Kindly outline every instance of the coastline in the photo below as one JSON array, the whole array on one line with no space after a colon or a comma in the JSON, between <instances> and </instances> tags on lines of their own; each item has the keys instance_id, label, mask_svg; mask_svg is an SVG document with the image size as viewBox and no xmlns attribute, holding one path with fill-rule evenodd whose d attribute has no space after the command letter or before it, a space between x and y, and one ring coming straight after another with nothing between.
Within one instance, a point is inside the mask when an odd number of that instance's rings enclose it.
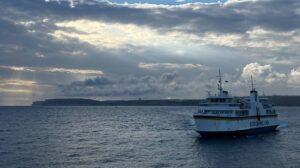
<instances>
[{"instance_id":1,"label":"coastline","mask_svg":"<svg viewBox=\"0 0 300 168\"><path fill-rule=\"evenodd\" d=\"M48 99L41 101L36 101L32 103L32 106L198 106L199 103L203 101L203 99L168 99L146 100L110 100L100 101L91 99L73 98L63 98L59 99ZM263 96L267 98L268 98L271 102L277 106L300 106L300 96Z\"/></svg>"}]
</instances>

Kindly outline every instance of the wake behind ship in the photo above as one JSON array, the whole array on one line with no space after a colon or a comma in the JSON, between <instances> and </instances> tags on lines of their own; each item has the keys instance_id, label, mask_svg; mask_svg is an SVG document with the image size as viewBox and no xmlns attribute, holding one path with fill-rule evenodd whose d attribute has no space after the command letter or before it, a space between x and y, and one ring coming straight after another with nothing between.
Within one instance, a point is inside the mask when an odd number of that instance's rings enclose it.
<instances>
[{"instance_id":1,"label":"wake behind ship","mask_svg":"<svg viewBox=\"0 0 300 168\"><path fill-rule=\"evenodd\" d=\"M253 86L253 81L251 76L252 88L250 92L250 96L247 98L239 98L230 96L227 91L223 90L222 83L222 78L219 70L219 74L218 89L219 93L216 95L209 95L203 103L200 103L198 111L193 115L195 121L196 131L204 137L213 136L224 136L241 135L245 135L261 133L265 132L274 131L279 126L278 117L276 111L271 103L267 99L259 97L257 92Z\"/></svg>"}]
</instances>

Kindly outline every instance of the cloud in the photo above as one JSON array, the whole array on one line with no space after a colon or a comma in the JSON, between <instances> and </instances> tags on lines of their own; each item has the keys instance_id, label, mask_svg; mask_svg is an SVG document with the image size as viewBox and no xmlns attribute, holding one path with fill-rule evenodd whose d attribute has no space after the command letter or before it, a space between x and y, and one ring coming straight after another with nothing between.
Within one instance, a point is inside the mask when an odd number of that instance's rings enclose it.
<instances>
[{"instance_id":1,"label":"cloud","mask_svg":"<svg viewBox=\"0 0 300 168\"><path fill-rule=\"evenodd\" d=\"M87 75L103 75L104 73L102 71L98 70L92 70L88 69L90 70L80 69L74 69L58 68L46 68L45 72L46 71L51 72L55 72L70 73L78 74Z\"/></svg>"},{"instance_id":2,"label":"cloud","mask_svg":"<svg viewBox=\"0 0 300 168\"><path fill-rule=\"evenodd\" d=\"M288 83L295 87L299 87L300 83L300 68L298 67L299 68L292 69L290 73L290 77L289 78Z\"/></svg>"},{"instance_id":3,"label":"cloud","mask_svg":"<svg viewBox=\"0 0 300 168\"><path fill-rule=\"evenodd\" d=\"M55 92L55 88L50 85L46 83L39 83L38 81L32 80L26 80L19 78L11 78L7 79L3 78L0 78L0 104L3 105L27 105L31 104L32 101L36 100L43 99L46 97L51 97L59 95ZM46 94L45 91L49 91Z\"/></svg>"},{"instance_id":4,"label":"cloud","mask_svg":"<svg viewBox=\"0 0 300 168\"><path fill-rule=\"evenodd\" d=\"M0 79L0 86L33 86L37 84L36 81L25 80L15 79Z\"/></svg>"},{"instance_id":5,"label":"cloud","mask_svg":"<svg viewBox=\"0 0 300 168\"><path fill-rule=\"evenodd\" d=\"M99 70L83 69L62 68L52 67L26 67L8 66L0 65L0 68L7 69L14 71L31 72L50 72L55 73L53 72L64 73L69 73L83 75L92 75L90 76L104 75L104 73L103 72Z\"/></svg>"},{"instance_id":6,"label":"cloud","mask_svg":"<svg viewBox=\"0 0 300 168\"><path fill-rule=\"evenodd\" d=\"M183 69L193 70L194 69L203 70L207 70L208 68L207 66L200 64L183 64L167 63L139 63L139 65L138 66L143 69L150 70L159 70L164 69L168 70Z\"/></svg>"},{"instance_id":7,"label":"cloud","mask_svg":"<svg viewBox=\"0 0 300 168\"><path fill-rule=\"evenodd\" d=\"M34 87L35 89L39 87L38 83L35 81L26 80L18 79L1 79L0 77L0 94L6 93L7 94L32 94L33 92Z\"/></svg>"},{"instance_id":8,"label":"cloud","mask_svg":"<svg viewBox=\"0 0 300 168\"><path fill-rule=\"evenodd\" d=\"M165 73L161 75L161 81L166 82L164 83L169 83L173 82L177 77L178 79L178 74L175 72L171 72L173 73Z\"/></svg>"},{"instance_id":9,"label":"cloud","mask_svg":"<svg viewBox=\"0 0 300 168\"><path fill-rule=\"evenodd\" d=\"M69 85L63 85L59 86L63 93L67 96L83 96L87 97L96 96L104 98L116 98L127 97L136 98L136 96L144 96L148 97L155 96L163 97L172 92L178 89L178 85L175 83L179 75L174 72L170 73L166 73L162 74L158 79L152 76L148 76L140 77L130 76L118 78L103 77L99 77L87 79L83 81L76 81Z\"/></svg>"},{"instance_id":10,"label":"cloud","mask_svg":"<svg viewBox=\"0 0 300 168\"><path fill-rule=\"evenodd\" d=\"M81 81L76 81L68 85L60 85L59 87L66 97L95 97L103 99L114 99L127 98L134 99L140 97L148 99L155 98L154 99L171 97L174 98L180 98L188 96L190 98L204 98L206 94L206 91L216 91L215 85L218 79L212 77L216 73L206 74L202 73L189 80L182 76L176 72L171 72L169 73L164 73L157 77L148 75L143 77L133 76L115 77L115 78L106 76L91 78ZM300 93L294 89L297 89L300 81L300 73L299 69L293 69L288 73L283 73L275 71L271 65L265 65L256 62L245 65L245 66L239 75L235 76L227 73L224 74L224 78L230 82L225 84L224 88L228 90L235 95L247 95L249 90L249 79L251 75L253 75L256 89L262 92L263 88L268 94L276 94L279 92L284 92L290 94L295 94ZM217 73L217 69L213 71Z\"/></svg>"},{"instance_id":11,"label":"cloud","mask_svg":"<svg viewBox=\"0 0 300 168\"><path fill-rule=\"evenodd\" d=\"M300 64L299 55L300 31L299 12L300 4L298 0L283 1L279 0L233 0L222 3L186 3L169 3L165 0L162 4L144 3L112 3L108 1L101 1L85 0L73 1L49 0L45 2L40 0L21 1L0 0L0 78L7 80L22 80L35 81L38 85L42 83L48 86L31 89L27 86L21 87L13 85L6 85L6 89L32 90L32 96L37 94L42 97L98 95L108 97L120 97L124 98L138 96L153 97L180 97L184 98L197 97L205 95L204 86L214 85L215 70L221 67L225 74L232 82L232 89L239 94L243 93L240 88L247 83L250 74L256 77L258 82L271 87L273 91L278 90L278 94L297 94L298 74ZM5 93L5 97L1 95L0 103L13 100L13 96L9 97L9 93ZM40 98L27 96L22 102ZM58 84L60 91L49 95L54 89ZM126 79L128 74L132 75Z\"/></svg>"},{"instance_id":12,"label":"cloud","mask_svg":"<svg viewBox=\"0 0 300 168\"><path fill-rule=\"evenodd\" d=\"M177 54L182 55L180 51L184 51L184 45L197 47L201 46L215 46L228 47L237 50L242 50L247 49L253 53L259 52L263 53L267 52L272 53L274 59L278 59L282 53L277 53L284 51L286 55L294 55L298 53L299 36L300 34L299 26L289 30L289 28L282 30L273 25L271 26L264 26L265 22L259 23L259 25L257 20L250 24L248 16L252 14L246 13L243 19L229 20L223 25L217 25L224 22L221 18L225 17L229 19L240 16L240 12L244 13L243 7L253 6L255 11L257 6L261 6L263 2L253 1L245 1L241 2L231 2L229 6L225 4L222 8L211 4L201 4L195 3L194 6L201 5L204 9L198 12L208 12L202 15L195 14L191 15L194 11L191 11L185 7L180 5L176 7L176 10L172 10L162 7L158 9L158 14L149 7L146 6L142 11L149 14L151 17L147 18L152 25L145 23L140 23L140 19L133 20L129 17L127 22L121 21L113 22L105 19L97 20L92 18L84 19L72 19L72 21L55 22L56 30L50 33L54 38L63 42L67 42L77 40L84 42L98 48L131 49L134 47L155 47L159 48L163 46L171 52L176 48L179 48ZM197 23L211 14L210 10L219 12L203 24ZM172 21L181 18L177 23L168 24L170 18L164 18L170 15L174 12ZM151 19L158 17L162 18L161 22L165 21L165 24L159 23L155 24L157 21ZM228 24L230 28L244 28L244 30L227 30ZM123 9L129 11L134 9L129 8L125 5L121 5ZM110 8L116 8L120 5L109 5ZM114 15L108 17L114 20ZM181 23L183 20L188 20L184 23ZM189 22L192 17L194 20ZM213 21L218 18L221 20ZM209 27L210 23L214 26ZM278 5L279 2L273 2ZM229 16L225 16L228 12ZM185 16L190 14L190 17Z\"/></svg>"},{"instance_id":13,"label":"cloud","mask_svg":"<svg viewBox=\"0 0 300 168\"><path fill-rule=\"evenodd\" d=\"M241 87L249 85L249 81L251 74L254 78L255 86L255 88L261 91L262 93L262 90L268 90L268 94L274 94L276 95L285 93L283 94L295 95L300 94L299 90L300 76L300 72L299 67L294 68L292 69L288 72L279 72L275 70L274 69L271 64L265 64L265 65L256 62L252 63L246 64L242 71L240 78L233 82L235 86L238 90L240 86Z\"/></svg>"},{"instance_id":14,"label":"cloud","mask_svg":"<svg viewBox=\"0 0 300 168\"><path fill-rule=\"evenodd\" d=\"M139 3L139 6L144 6L143 9L137 9L129 7L138 4L117 4L101 2L82 1L78 3L78 8L70 9L69 4L65 2L58 3L56 2L52 2L44 4L40 2L35 2L35 4L31 2L18 2L22 6L33 6L39 4L40 8L46 8L43 15L51 14L54 15L62 15L61 10L64 9L64 16L61 16L61 20L68 20L76 18L81 18L97 20L101 19L103 21L110 22L129 23L139 25L145 25L156 28L181 28L188 27L194 32L199 32L199 33L207 31L229 33L229 32L236 33L246 32L250 28L259 26L264 29L279 30L290 30L297 29L300 23L297 20L297 11L300 4L295 0L290 0L289 3L279 0L273 1L232 1L224 4L216 3L187 3L179 5L157 5L161 8L153 9L150 5L156 5L154 4ZM39 8L33 8L31 13L40 12ZM9 2L5 5L11 5ZM277 21L279 20L283 22L283 23Z\"/></svg>"},{"instance_id":15,"label":"cloud","mask_svg":"<svg viewBox=\"0 0 300 168\"><path fill-rule=\"evenodd\" d=\"M50 34L58 40L78 39L83 42L85 42L94 46L110 48L116 48L125 47L130 44L133 45L159 45L159 41L166 41L167 37L159 35L155 30L152 30L147 27L143 27L132 24L108 23L103 22L99 21L83 20L75 20L77 21L60 22L55 24L59 29Z\"/></svg>"},{"instance_id":16,"label":"cloud","mask_svg":"<svg viewBox=\"0 0 300 168\"><path fill-rule=\"evenodd\" d=\"M106 2L86 1L80 1L72 2L70 4L75 4L79 7L75 9L70 9L68 2L62 1L51 1L45 4L38 2L32 5L39 5L37 9L32 9L32 13L39 12L40 8L45 8L45 13L50 13L51 18L53 25L48 25L55 29L49 34L56 38L61 40L76 39L99 47L100 46L111 48L115 48L129 44L134 45L159 45L163 42L168 43L184 39L183 43L187 42L191 37L195 44L214 45L238 48L260 48L273 50L288 49L291 53L296 53L295 48L299 33L299 24L297 12L299 5L296 0L292 0L287 3L279 0L271 1L235 1L237 0L224 3L186 3L179 5L167 5L147 4L143 3L133 4L128 3L122 4L118 4ZM26 26L37 25L38 21L33 20L18 22ZM30 2L25 3L19 2L21 6L30 6ZM144 7L141 9L131 8L138 5ZM49 21L49 15L45 16L40 21L45 25L43 21L46 16ZM10 5L14 8L18 8L7 2L6 5ZM150 6L155 5L159 7L155 9ZM60 15L63 8L64 16ZM176 36L169 35L179 34ZM287 5L288 7L282 8Z\"/></svg>"},{"instance_id":17,"label":"cloud","mask_svg":"<svg viewBox=\"0 0 300 168\"><path fill-rule=\"evenodd\" d=\"M10 66L7 66L3 65L1 66L0 67L1 68L8 69L14 71L18 71L31 72L35 72L35 70L31 68L25 67Z\"/></svg>"},{"instance_id":18,"label":"cloud","mask_svg":"<svg viewBox=\"0 0 300 168\"><path fill-rule=\"evenodd\" d=\"M251 63L246 65L243 69L241 76L246 79L250 79L251 75L252 76L255 78L261 78L265 77L272 72L272 66L270 65L262 65L256 62L255 63Z\"/></svg>"},{"instance_id":19,"label":"cloud","mask_svg":"<svg viewBox=\"0 0 300 168\"><path fill-rule=\"evenodd\" d=\"M102 76L103 77L97 77L84 80L86 81L80 82L82 81L78 82L74 82L73 85L84 86L95 86L108 85L115 84L116 82L116 81L106 77Z\"/></svg>"},{"instance_id":20,"label":"cloud","mask_svg":"<svg viewBox=\"0 0 300 168\"><path fill-rule=\"evenodd\" d=\"M36 51L35 56L38 58L45 58L46 56L44 54L37 52Z\"/></svg>"},{"instance_id":21,"label":"cloud","mask_svg":"<svg viewBox=\"0 0 300 168\"><path fill-rule=\"evenodd\" d=\"M272 66L270 64L262 65L256 62L255 63L251 63L246 65L243 69L241 76L244 80L249 80L251 76L258 82L266 82L270 84L275 84L275 82L284 82L288 79L288 75L284 73L280 73L273 70Z\"/></svg>"},{"instance_id":22,"label":"cloud","mask_svg":"<svg viewBox=\"0 0 300 168\"><path fill-rule=\"evenodd\" d=\"M31 94L32 92L32 90L19 89L15 89L5 88L7 89L0 88L0 93L7 93L22 94Z\"/></svg>"},{"instance_id":23,"label":"cloud","mask_svg":"<svg viewBox=\"0 0 300 168\"><path fill-rule=\"evenodd\" d=\"M51 33L48 33L55 39L59 41L67 43L70 41L78 40L79 42L83 42L91 45L97 48L120 49L125 49L137 47L155 47L159 48L163 45L167 50L175 46L179 48L176 53L181 56L184 52L182 49L184 44L189 45L201 45L200 37L175 30L173 31L160 32L157 28L151 28L151 27L128 23L127 24L121 23L114 23L101 21L97 21L84 19L74 20L54 23L57 29Z\"/></svg>"},{"instance_id":24,"label":"cloud","mask_svg":"<svg viewBox=\"0 0 300 168\"><path fill-rule=\"evenodd\" d=\"M260 27L253 27L247 31L243 34L234 34L236 33L231 34L213 33L211 32L205 33L201 39L204 44L210 44L229 47L236 48L260 49L270 50L275 51L279 51L285 48L289 48L290 50L295 49L296 49L297 39L298 34L299 36L299 30L296 30L284 32L278 32L270 30L267 30Z\"/></svg>"},{"instance_id":25,"label":"cloud","mask_svg":"<svg viewBox=\"0 0 300 168\"><path fill-rule=\"evenodd\" d=\"M85 51L77 50L73 50L71 51L62 51L60 52L64 55L78 57L87 57L87 53Z\"/></svg>"}]
</instances>

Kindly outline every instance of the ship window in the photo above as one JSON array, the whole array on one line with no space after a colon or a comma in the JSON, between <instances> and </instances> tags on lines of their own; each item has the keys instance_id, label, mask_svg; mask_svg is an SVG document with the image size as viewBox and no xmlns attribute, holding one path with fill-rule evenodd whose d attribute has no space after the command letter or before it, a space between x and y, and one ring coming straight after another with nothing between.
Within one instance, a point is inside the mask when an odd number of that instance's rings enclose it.
<instances>
[{"instance_id":1,"label":"ship window","mask_svg":"<svg viewBox=\"0 0 300 168\"><path fill-rule=\"evenodd\" d=\"M215 99L210 99L210 102L226 102L226 99L222 98L213 98Z\"/></svg>"},{"instance_id":2,"label":"ship window","mask_svg":"<svg viewBox=\"0 0 300 168\"><path fill-rule=\"evenodd\" d=\"M231 110L205 110L205 113L219 114L231 114L234 112Z\"/></svg>"}]
</instances>

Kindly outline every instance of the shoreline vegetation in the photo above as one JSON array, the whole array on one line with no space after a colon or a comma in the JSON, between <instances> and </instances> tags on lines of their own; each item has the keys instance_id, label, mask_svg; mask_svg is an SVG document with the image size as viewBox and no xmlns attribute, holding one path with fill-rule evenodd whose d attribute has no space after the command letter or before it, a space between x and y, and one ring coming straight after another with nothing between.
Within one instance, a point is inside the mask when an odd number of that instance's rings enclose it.
<instances>
[{"instance_id":1,"label":"shoreline vegetation","mask_svg":"<svg viewBox=\"0 0 300 168\"><path fill-rule=\"evenodd\" d=\"M110 100L100 101L91 99L73 98L64 98L62 99L47 99L43 101L36 101L32 103L32 106L197 106L204 99L166 99L148 100L144 100L140 99L136 100ZM300 96L279 96L275 95L277 96L261 96L269 99L271 103L277 106L300 106Z\"/></svg>"}]
</instances>

